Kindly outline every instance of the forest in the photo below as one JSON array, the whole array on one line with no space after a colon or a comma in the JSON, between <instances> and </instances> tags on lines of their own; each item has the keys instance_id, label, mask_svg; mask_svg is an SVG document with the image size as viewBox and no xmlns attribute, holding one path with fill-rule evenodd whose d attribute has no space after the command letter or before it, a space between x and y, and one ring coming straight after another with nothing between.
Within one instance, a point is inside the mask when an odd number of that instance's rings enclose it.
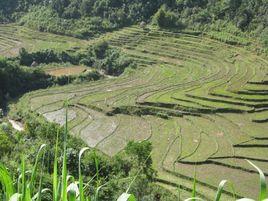
<instances>
[{"instance_id":1,"label":"forest","mask_svg":"<svg viewBox=\"0 0 268 201\"><path fill-rule=\"evenodd\" d=\"M6 0L0 1L0 22L6 22L19 21L20 24L25 25L38 30L61 34L65 34L81 38L88 38L102 33L120 28L144 21L148 23L151 21L154 15L159 9L163 11L162 15L157 14L162 18L159 22L159 26L164 26L184 28L189 28L202 31L210 29L215 30L227 30L237 35L241 31L260 38L267 47L267 38L268 32L267 27L268 21L267 0L223 0L219 1L215 0L124 0L54 0L50 1L46 0L16 0L12 1Z\"/></svg>"}]
</instances>

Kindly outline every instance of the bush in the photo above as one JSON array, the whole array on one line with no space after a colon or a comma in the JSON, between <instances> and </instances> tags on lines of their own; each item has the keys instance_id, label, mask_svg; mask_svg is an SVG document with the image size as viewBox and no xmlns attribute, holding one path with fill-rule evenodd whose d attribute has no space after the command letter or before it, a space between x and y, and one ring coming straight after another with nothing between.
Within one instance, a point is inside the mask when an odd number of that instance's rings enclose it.
<instances>
[{"instance_id":1,"label":"bush","mask_svg":"<svg viewBox=\"0 0 268 201\"><path fill-rule=\"evenodd\" d=\"M92 66L94 62L95 61L91 58L84 58L80 60L79 64L88 66Z\"/></svg>"},{"instance_id":2,"label":"bush","mask_svg":"<svg viewBox=\"0 0 268 201\"><path fill-rule=\"evenodd\" d=\"M102 78L102 76L98 71L94 70L92 71L81 74L77 76L78 75L73 75L67 76L65 75L57 77L54 78L54 83L58 85L64 85L72 83L76 83L76 84L84 82L94 81L98 80Z\"/></svg>"},{"instance_id":3,"label":"bush","mask_svg":"<svg viewBox=\"0 0 268 201\"><path fill-rule=\"evenodd\" d=\"M167 9L166 6L162 6L153 17L153 23L160 27L161 28L183 28L183 26L181 22L180 23L179 18L176 13L173 12Z\"/></svg>"},{"instance_id":4,"label":"bush","mask_svg":"<svg viewBox=\"0 0 268 201\"><path fill-rule=\"evenodd\" d=\"M47 75L43 72L37 69L31 70L33 69L26 69L22 68L15 64L9 61L5 60L0 62L0 94L3 94L2 98L5 100L5 99L10 97L13 98L17 97L17 96L29 91L47 87L52 85L53 83L51 77L52 76Z\"/></svg>"},{"instance_id":5,"label":"bush","mask_svg":"<svg viewBox=\"0 0 268 201\"><path fill-rule=\"evenodd\" d=\"M32 66L30 65L34 62L36 62L39 64L44 63L49 64L47 63L57 62L61 62L62 59L66 59L66 62L68 62L68 60L73 60L68 57L70 56L65 53L65 52L59 55L57 54L52 50L48 49L40 51L33 53L28 53L25 48L21 48L19 53L20 63L21 65Z\"/></svg>"},{"instance_id":6,"label":"bush","mask_svg":"<svg viewBox=\"0 0 268 201\"><path fill-rule=\"evenodd\" d=\"M105 56L107 49L108 51L109 46L107 42L106 41L102 41L100 42L99 42L93 46L93 50L94 54L97 59L103 59Z\"/></svg>"},{"instance_id":7,"label":"bush","mask_svg":"<svg viewBox=\"0 0 268 201\"><path fill-rule=\"evenodd\" d=\"M61 20L56 12L49 7L41 6L36 6L31 8L27 14L22 17L19 21L21 25L26 25L31 28L44 32L60 33L64 33L65 32L66 24L63 23L65 22Z\"/></svg>"},{"instance_id":8,"label":"bush","mask_svg":"<svg viewBox=\"0 0 268 201\"><path fill-rule=\"evenodd\" d=\"M262 31L261 36L261 41L264 46L264 47L268 49L268 28L267 27Z\"/></svg>"},{"instance_id":9,"label":"bush","mask_svg":"<svg viewBox=\"0 0 268 201\"><path fill-rule=\"evenodd\" d=\"M3 124L4 124L3 122L0 128L0 151L1 155L0 157L9 152L13 150L14 146L14 142L12 138L10 137L11 133L9 129L7 130L3 128Z\"/></svg>"},{"instance_id":10,"label":"bush","mask_svg":"<svg viewBox=\"0 0 268 201\"><path fill-rule=\"evenodd\" d=\"M135 64L132 60L127 58L127 54L126 56L120 49L110 47L108 43L106 41L102 41L88 48L87 53L83 55L80 55L80 63L81 63L88 66L92 66L97 69L103 71L105 74L117 76L121 74L125 71L125 69L129 67L134 68Z\"/></svg>"}]
</instances>

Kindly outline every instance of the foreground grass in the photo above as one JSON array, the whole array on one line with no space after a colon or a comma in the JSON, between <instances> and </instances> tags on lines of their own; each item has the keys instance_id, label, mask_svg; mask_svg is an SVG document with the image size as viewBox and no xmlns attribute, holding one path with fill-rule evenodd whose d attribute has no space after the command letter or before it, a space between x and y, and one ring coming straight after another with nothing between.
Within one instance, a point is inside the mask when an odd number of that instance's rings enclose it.
<instances>
[{"instance_id":1,"label":"foreground grass","mask_svg":"<svg viewBox=\"0 0 268 201\"><path fill-rule=\"evenodd\" d=\"M96 175L86 184L84 184L81 168L82 155L90 149L86 147L81 149L79 153L79 162L78 169L79 177L77 181L72 175L68 175L67 158L67 140L68 132L67 109L66 111L66 120L64 136L62 169L60 171L58 165L59 155L58 157L59 149L59 133L58 131L54 152L55 156L54 156L53 179L52 183L53 185L52 189L46 188L42 188L43 184L43 175L45 155L47 147L47 144L42 144L39 149L32 170L26 170L25 158L21 156L21 163L19 169L19 175L14 185L11 174L3 164L0 164L0 184L1 200L6 201L31 201L35 200L40 201L44 198L45 200L62 201L97 201L99 191L107 184L100 184L100 181L97 182L97 187L93 195L86 195L85 191L90 185L92 180L99 177L98 159L95 157ZM118 200L125 201L129 200L134 201L136 200L134 196L127 193L127 192L122 194ZM135 180L134 178L131 183Z\"/></svg>"},{"instance_id":2,"label":"foreground grass","mask_svg":"<svg viewBox=\"0 0 268 201\"><path fill-rule=\"evenodd\" d=\"M83 175L81 169L81 163L83 154L90 149L87 147L81 149L79 153L78 164L78 181L72 175L68 175L67 158L67 147L68 125L67 117L69 112L66 108L65 121L65 127L63 149L63 159L61 169L58 166L59 138L59 134L57 134L56 142L54 152L54 160L52 189L46 188L42 188L43 184L43 171L44 167L45 153L47 146L46 144L41 145L38 151L32 171L26 170L25 158L22 155L19 170L20 173L14 185L10 172L3 164L0 164L0 181L1 185L0 192L2 193L1 197L3 201L41 201L44 197L45 200L62 201L98 201L98 194L102 187L106 186L97 181L97 187L94 193L91 195L84 193L91 184L92 179L85 185L83 181ZM260 179L260 191L258 201L267 201L267 187L264 173L256 165L249 161L246 161L258 171ZM139 172L137 174L130 183L125 193L122 194L118 199L118 201L135 201L136 199L134 195L128 193L129 190L132 184L138 176ZM221 201L221 196L224 190L224 186L228 183L232 186L231 182L227 182L227 180L222 180L219 185L214 201ZM195 196L197 195L196 188L196 174L195 174L192 191L192 197L185 200L187 201L194 200L204 200ZM94 177L98 178L99 171L100 167L97 158L95 158L95 163L97 172ZM254 201L253 199L243 198L236 201Z\"/></svg>"}]
</instances>

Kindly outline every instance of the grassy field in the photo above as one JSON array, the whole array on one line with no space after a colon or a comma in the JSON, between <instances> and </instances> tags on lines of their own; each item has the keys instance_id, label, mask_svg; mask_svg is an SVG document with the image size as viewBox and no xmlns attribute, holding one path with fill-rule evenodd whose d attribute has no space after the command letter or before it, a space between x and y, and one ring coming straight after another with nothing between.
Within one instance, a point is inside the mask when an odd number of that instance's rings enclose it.
<instances>
[{"instance_id":1,"label":"grassy field","mask_svg":"<svg viewBox=\"0 0 268 201\"><path fill-rule=\"evenodd\" d=\"M87 68L83 66L52 66L49 68L43 68L47 74L58 77L65 75L67 76L72 75L77 75L82 73L86 71L87 71L88 68Z\"/></svg>"},{"instance_id":2,"label":"grassy field","mask_svg":"<svg viewBox=\"0 0 268 201\"><path fill-rule=\"evenodd\" d=\"M32 30L25 27L13 25L14 24L2 25L0 23L0 56L14 56L18 55L20 48L24 47L29 51L37 51L43 49L51 49L61 51L65 50L69 50L86 47L89 41L76 39L71 37L55 35L56 34L45 33Z\"/></svg>"},{"instance_id":3,"label":"grassy field","mask_svg":"<svg viewBox=\"0 0 268 201\"><path fill-rule=\"evenodd\" d=\"M133 26L103 36L90 42L93 43L103 39L107 40L111 45L121 48L129 57L134 59L138 65L137 70L128 70L118 78L111 78L85 84L51 88L30 93L22 97L19 104L24 105L30 105L30 109L44 115L61 124L62 107L65 100L69 100L71 113L69 126L73 134L81 138L91 147L96 147L108 155L114 155L122 150L129 140L141 141L150 140L153 145L153 153L154 165L158 172L158 183L176 193L179 188L183 197L190 197L195 167L197 172L197 189L198 195L208 200L214 198L216 188L222 179L227 179L233 182L236 195L256 198L258 193L258 174L243 159L249 159L258 165L268 174L267 164L268 160L268 136L267 132L268 124L268 105L267 86L268 60L248 51L243 47L233 46L220 41L221 34L214 34L214 39L208 36L199 36L183 33L176 33L152 29L149 32ZM222 200L232 200L232 188L226 188ZM69 48L73 45L80 46L83 42L77 42L73 39L61 47ZM11 26L9 29L25 29ZM239 41L238 44L247 44L248 42Z\"/></svg>"}]
</instances>

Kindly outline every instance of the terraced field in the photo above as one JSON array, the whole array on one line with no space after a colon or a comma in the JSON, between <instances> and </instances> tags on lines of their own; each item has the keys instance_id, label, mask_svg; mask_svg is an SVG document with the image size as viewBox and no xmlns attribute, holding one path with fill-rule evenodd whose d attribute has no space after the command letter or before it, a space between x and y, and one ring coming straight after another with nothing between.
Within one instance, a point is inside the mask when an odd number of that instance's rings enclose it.
<instances>
[{"instance_id":1,"label":"terraced field","mask_svg":"<svg viewBox=\"0 0 268 201\"><path fill-rule=\"evenodd\" d=\"M180 188L182 198L190 195L195 167L197 172L197 190L200 197L210 200L214 197L216 187L223 178L233 182L236 196L248 196L254 198L258 193L258 174L243 159L250 159L268 174L268 136L267 132L268 124L268 60L246 50L242 47L231 46L203 36L155 30L146 31L134 26L108 34L94 41L105 39L112 45L120 48L138 63L138 68L134 70L128 70L120 77L107 79L77 86L73 85L48 89L30 93L21 98L21 104L31 105L31 109L61 124L63 103L67 99L70 104L69 119L71 132L75 135L80 137L90 146L99 149L108 155L113 155L121 151L129 140L150 140L153 145L153 153L154 165L158 172L158 183L163 186L175 192ZM231 188L226 187L223 200L231 200L232 192Z\"/></svg>"},{"instance_id":2,"label":"terraced field","mask_svg":"<svg viewBox=\"0 0 268 201\"><path fill-rule=\"evenodd\" d=\"M72 66L74 65L68 66L55 66L53 65L49 67L41 67L47 74L58 77L65 75L67 76L74 75L78 75L82 73L87 71L88 69L87 67L83 66Z\"/></svg>"},{"instance_id":3,"label":"terraced field","mask_svg":"<svg viewBox=\"0 0 268 201\"><path fill-rule=\"evenodd\" d=\"M71 37L61 36L53 34L45 33L32 30L21 26L17 26L12 24L8 24L6 25L0 24L0 56L16 56L21 48L23 47L30 51L37 51L43 49L53 49L62 51L63 50L67 50L75 48L82 48L87 46L88 41L79 40Z\"/></svg>"}]
</instances>

